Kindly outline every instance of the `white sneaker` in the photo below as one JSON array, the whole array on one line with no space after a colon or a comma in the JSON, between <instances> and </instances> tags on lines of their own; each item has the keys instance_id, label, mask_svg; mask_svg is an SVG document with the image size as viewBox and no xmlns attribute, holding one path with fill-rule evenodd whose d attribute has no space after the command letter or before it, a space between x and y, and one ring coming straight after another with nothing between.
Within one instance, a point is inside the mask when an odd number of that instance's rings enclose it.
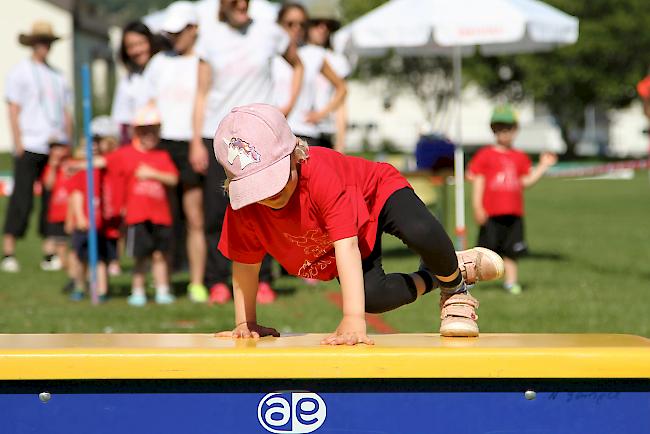
<instances>
[{"instance_id":1,"label":"white sneaker","mask_svg":"<svg viewBox=\"0 0 650 434\"><path fill-rule=\"evenodd\" d=\"M42 261L40 265L42 270L45 271L58 271L62 269L63 268L61 259L56 255L54 255L49 261L47 260Z\"/></svg>"},{"instance_id":2,"label":"white sneaker","mask_svg":"<svg viewBox=\"0 0 650 434\"><path fill-rule=\"evenodd\" d=\"M12 256L8 256L3 259L0 263L0 270L4 271L5 272L16 273L20 271L20 266L18 262L15 257Z\"/></svg>"}]
</instances>

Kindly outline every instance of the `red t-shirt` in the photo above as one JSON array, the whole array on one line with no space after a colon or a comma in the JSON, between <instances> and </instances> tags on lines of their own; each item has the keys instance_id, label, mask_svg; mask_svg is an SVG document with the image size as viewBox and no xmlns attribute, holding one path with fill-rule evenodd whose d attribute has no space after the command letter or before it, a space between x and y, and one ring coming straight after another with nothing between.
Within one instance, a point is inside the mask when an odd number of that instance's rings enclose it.
<instances>
[{"instance_id":1,"label":"red t-shirt","mask_svg":"<svg viewBox=\"0 0 650 434\"><path fill-rule=\"evenodd\" d=\"M87 220L88 218L87 189L86 169L78 172L70 178L66 185L69 195L76 191L78 191L82 193L84 199L83 204L83 211ZM93 198L94 210L96 229L99 230L103 228L103 221L101 207L101 193L102 171L99 169L94 169L93 187L94 193Z\"/></svg>"},{"instance_id":2,"label":"red t-shirt","mask_svg":"<svg viewBox=\"0 0 650 434\"><path fill-rule=\"evenodd\" d=\"M115 167L111 168L107 167L104 171L102 190L102 194L103 214L105 226L105 236L110 239L118 239L120 236L120 228L122 220L124 206L125 186L125 178L120 170L115 170ZM110 156L113 152L104 155L108 162Z\"/></svg>"},{"instance_id":3,"label":"red t-shirt","mask_svg":"<svg viewBox=\"0 0 650 434\"><path fill-rule=\"evenodd\" d=\"M330 280L338 275L332 242L358 235L361 254L364 259L370 254L376 241L377 221L382 208L390 195L399 189L410 186L394 167L385 163L377 163L354 157L346 156L330 149L311 147L309 158L299 166L299 179L295 192L285 207L278 211L259 204L253 204L236 211L228 205L219 246L220 251L231 260L243 263L259 263L267 252L277 259L287 271L294 275L322 280Z\"/></svg>"},{"instance_id":4,"label":"red t-shirt","mask_svg":"<svg viewBox=\"0 0 650 434\"><path fill-rule=\"evenodd\" d=\"M65 222L69 198L69 191L67 184L71 176L66 175L65 171L61 168L59 168L56 173L54 183L51 188L50 193L50 197L48 205L47 221L51 223L61 223ZM44 181L48 176L52 169L49 164L45 167L41 181L44 186Z\"/></svg>"},{"instance_id":5,"label":"red t-shirt","mask_svg":"<svg viewBox=\"0 0 650 434\"><path fill-rule=\"evenodd\" d=\"M481 148L470 162L468 168L470 175L482 175L485 179L485 188L483 196L483 205L488 216L511 215L523 216L524 212L523 195L523 186L521 177L529 173L531 166L531 161L525 153L514 149L501 150L493 146Z\"/></svg>"},{"instance_id":6,"label":"red t-shirt","mask_svg":"<svg viewBox=\"0 0 650 434\"><path fill-rule=\"evenodd\" d=\"M142 164L148 165L160 171L171 173L177 175L178 171L166 151L155 149L148 151L140 151L131 145L123 147L111 153L106 156L108 176L118 185L121 181L125 188L123 194L123 202L125 207L125 219L127 226L147 221L160 225L171 226L172 218L165 187L161 182L154 180L139 180L135 174L138 167Z\"/></svg>"}]
</instances>

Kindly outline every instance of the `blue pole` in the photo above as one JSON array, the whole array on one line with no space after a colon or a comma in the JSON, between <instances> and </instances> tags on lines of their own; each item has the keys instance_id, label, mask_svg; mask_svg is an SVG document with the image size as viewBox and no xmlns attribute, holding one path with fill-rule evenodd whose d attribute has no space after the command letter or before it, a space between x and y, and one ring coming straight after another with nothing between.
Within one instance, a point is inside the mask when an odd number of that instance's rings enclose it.
<instances>
[{"instance_id":1,"label":"blue pole","mask_svg":"<svg viewBox=\"0 0 650 434\"><path fill-rule=\"evenodd\" d=\"M97 292L97 263L98 259L97 246L97 236L95 215L94 202L100 198L94 198L94 187L93 146L92 134L90 126L92 115L91 96L91 81L89 65L86 63L82 67L83 118L85 137L86 141L87 189L86 197L87 209L87 213L89 221L88 234L88 258L90 270L90 288L92 304L94 305L98 304L99 300Z\"/></svg>"}]
</instances>

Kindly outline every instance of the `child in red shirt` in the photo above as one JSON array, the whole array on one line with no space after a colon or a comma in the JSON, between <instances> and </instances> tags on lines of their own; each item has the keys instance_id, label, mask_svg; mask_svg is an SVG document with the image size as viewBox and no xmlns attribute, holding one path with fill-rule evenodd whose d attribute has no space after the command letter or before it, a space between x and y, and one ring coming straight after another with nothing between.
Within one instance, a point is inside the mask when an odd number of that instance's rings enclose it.
<instances>
[{"instance_id":1,"label":"child in red shirt","mask_svg":"<svg viewBox=\"0 0 650 434\"><path fill-rule=\"evenodd\" d=\"M116 276L122 273L119 261L119 253L118 242L121 235L123 196L122 180L104 171L101 190L102 196L102 213L104 221L104 234L106 238L108 251L107 255L109 276ZM97 149L100 155L107 156L119 147L118 136L118 127L109 116L98 116L92 120L90 128L93 136L93 144Z\"/></svg>"},{"instance_id":2,"label":"child in red shirt","mask_svg":"<svg viewBox=\"0 0 650 434\"><path fill-rule=\"evenodd\" d=\"M54 271L66 268L68 236L65 231L64 225L66 219L69 195L65 185L70 176L64 171L64 166L70 155L70 146L66 143L53 142L50 146L50 154L41 179L41 183L43 187L43 194L47 196L47 209L45 231L48 247L44 259L41 263L41 269L48 271Z\"/></svg>"},{"instance_id":3,"label":"child in red shirt","mask_svg":"<svg viewBox=\"0 0 650 434\"><path fill-rule=\"evenodd\" d=\"M233 261L233 282L236 320L234 329L218 336L247 337L279 335L276 330L257 324L255 304L260 264L266 253L272 254L291 274L320 280L339 279L343 296L343 319L335 332L323 340L322 344L372 344L366 333L365 312L384 312L411 302L436 287L441 287L442 320L440 333L447 336L475 336L479 333L474 312L479 303L467 293L466 283L500 277L503 265L501 258L486 249L476 249L456 254L446 232L415 194L409 184L392 166L347 156L325 148L310 148L292 133L282 113L275 107L261 103L233 109L220 124L214 139L214 153L227 174L227 190L230 198L219 247L222 253ZM381 235L384 231L397 236L422 257L424 267L411 274L384 274L381 262Z\"/></svg>"},{"instance_id":4,"label":"child in red shirt","mask_svg":"<svg viewBox=\"0 0 650 434\"><path fill-rule=\"evenodd\" d=\"M80 170L65 184L70 194L70 202L72 218L71 225L73 229L72 244L78 260L82 265L77 271L78 275L76 279L78 284L70 296L72 301L81 301L85 295L84 284L88 271L88 257L89 241L88 232L90 225L88 210L87 194L88 188L86 170ZM101 190L103 173L101 169L95 168L93 172L93 202L98 254L97 271L97 292L100 302L106 302L108 294L108 277L107 273L108 251L108 246L104 231L104 220L102 215Z\"/></svg>"},{"instance_id":5,"label":"child in red shirt","mask_svg":"<svg viewBox=\"0 0 650 434\"><path fill-rule=\"evenodd\" d=\"M174 303L174 298L170 291L167 268L166 255L169 251L172 234L172 218L168 201L166 187L173 186L178 182L178 172L167 152L156 148L160 139L160 117L155 107L149 105L139 109L133 122L134 138L130 146L123 147L105 157L106 176L121 180L123 190L121 194L124 206L124 219L127 226L127 252L136 259L132 283L132 293L127 302L133 306L142 306L146 304L146 295L145 290L147 261L151 259L153 276L156 292L155 299L158 304Z\"/></svg>"},{"instance_id":6,"label":"child in red shirt","mask_svg":"<svg viewBox=\"0 0 650 434\"><path fill-rule=\"evenodd\" d=\"M491 120L491 127L495 135L496 145L481 148L469 163L468 174L473 184L472 203L476 222L480 225L478 245L494 250L504 257L505 275L504 288L514 295L522 292L517 280L517 258L526 252L523 225L524 206L523 201L523 189L534 185L557 160L556 154L543 153L537 166L531 172L531 161L525 153L512 148L518 127L516 114L509 105L495 107Z\"/></svg>"}]
</instances>

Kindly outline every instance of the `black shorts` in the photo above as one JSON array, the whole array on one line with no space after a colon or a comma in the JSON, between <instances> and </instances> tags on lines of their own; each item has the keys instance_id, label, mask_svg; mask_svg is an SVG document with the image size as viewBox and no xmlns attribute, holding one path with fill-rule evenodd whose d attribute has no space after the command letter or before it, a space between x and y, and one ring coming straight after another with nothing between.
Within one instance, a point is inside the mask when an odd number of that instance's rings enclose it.
<instances>
[{"instance_id":1,"label":"black shorts","mask_svg":"<svg viewBox=\"0 0 650 434\"><path fill-rule=\"evenodd\" d=\"M155 250L165 254L169 253L173 230L171 226L157 225L149 221L127 226L127 254L135 258L143 258L150 257Z\"/></svg>"},{"instance_id":2,"label":"black shorts","mask_svg":"<svg viewBox=\"0 0 650 434\"><path fill-rule=\"evenodd\" d=\"M47 222L45 229L45 236L52 239L57 242L65 242L69 239L69 235L65 231L64 226L64 222Z\"/></svg>"},{"instance_id":3,"label":"black shorts","mask_svg":"<svg viewBox=\"0 0 650 434\"><path fill-rule=\"evenodd\" d=\"M181 141L162 139L157 147L168 152L176 167L179 173L179 178L180 184L184 187L197 187L203 185L203 175L194 171L189 161L189 142L185 141Z\"/></svg>"},{"instance_id":4,"label":"black shorts","mask_svg":"<svg viewBox=\"0 0 650 434\"><path fill-rule=\"evenodd\" d=\"M97 237L98 260L108 263L109 262L116 259L117 247L117 240L112 239L108 239L98 232ZM88 248L89 240L87 231L80 231L76 230L72 235L72 246L79 260L84 263L88 262Z\"/></svg>"},{"instance_id":5,"label":"black shorts","mask_svg":"<svg viewBox=\"0 0 650 434\"><path fill-rule=\"evenodd\" d=\"M489 248L503 256L513 259L523 256L527 253L527 246L524 237L524 227L522 217L513 215L493 216L480 228L478 246Z\"/></svg>"},{"instance_id":6,"label":"black shorts","mask_svg":"<svg viewBox=\"0 0 650 434\"><path fill-rule=\"evenodd\" d=\"M108 262L110 262L115 261L119 259L118 244L118 239L114 238L106 238L107 261Z\"/></svg>"}]
</instances>

